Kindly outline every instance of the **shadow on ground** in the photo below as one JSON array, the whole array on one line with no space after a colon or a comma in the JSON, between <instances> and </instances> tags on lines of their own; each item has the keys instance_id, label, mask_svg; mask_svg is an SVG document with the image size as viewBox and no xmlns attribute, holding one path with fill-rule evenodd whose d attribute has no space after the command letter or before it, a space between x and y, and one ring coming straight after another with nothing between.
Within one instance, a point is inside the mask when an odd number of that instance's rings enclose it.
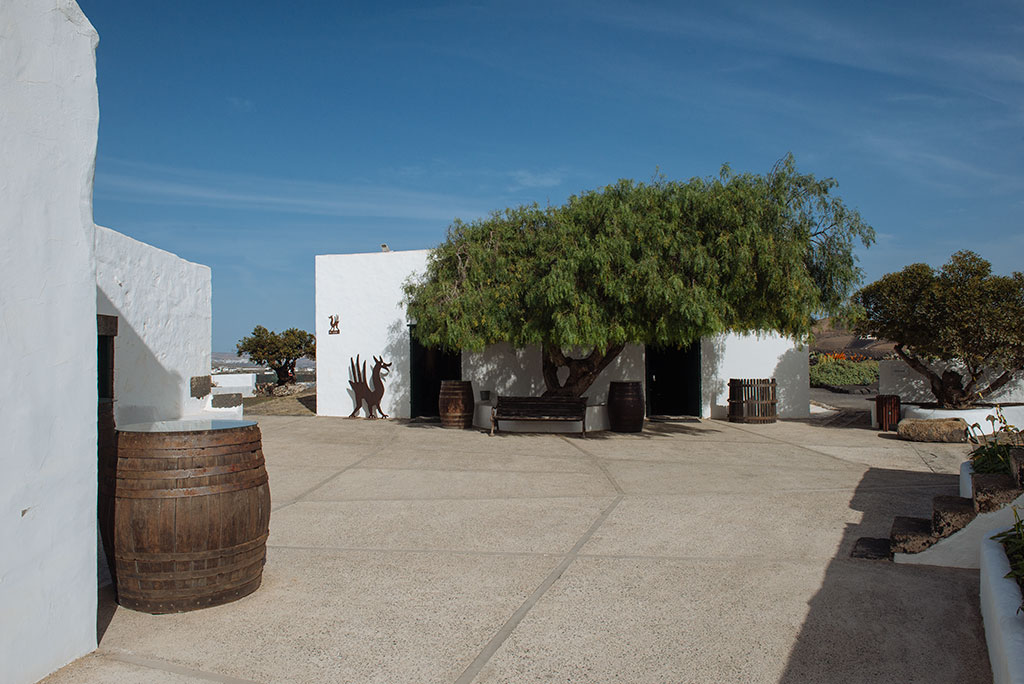
<instances>
[{"instance_id":1,"label":"shadow on ground","mask_svg":"<svg viewBox=\"0 0 1024 684\"><path fill-rule=\"evenodd\" d=\"M850 551L859 537L887 537L894 515L930 516L933 495L957 493L958 478L954 475L870 468L863 476L850 502L850 508L863 514L859 523L847 524L838 552L826 568L821 587L811 602L780 683L791 684L810 682L991 682L984 632L978 605L978 571L850 559ZM941 644L933 641L938 626L953 632L954 638Z\"/></svg>"}]
</instances>

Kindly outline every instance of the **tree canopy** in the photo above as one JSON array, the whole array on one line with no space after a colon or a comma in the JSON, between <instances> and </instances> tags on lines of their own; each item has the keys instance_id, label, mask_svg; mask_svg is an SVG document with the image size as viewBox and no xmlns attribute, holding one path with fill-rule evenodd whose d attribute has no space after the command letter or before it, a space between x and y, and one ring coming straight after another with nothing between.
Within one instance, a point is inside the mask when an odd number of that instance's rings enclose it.
<instances>
[{"instance_id":1,"label":"tree canopy","mask_svg":"<svg viewBox=\"0 0 1024 684\"><path fill-rule=\"evenodd\" d=\"M251 336L245 337L236 344L237 355L248 354L250 359L255 363L268 365L278 375L278 386L294 381L294 372L297 359L304 357L315 358L315 336L307 332L296 328L288 329L281 333L275 333L262 326L256 326Z\"/></svg>"},{"instance_id":2,"label":"tree canopy","mask_svg":"<svg viewBox=\"0 0 1024 684\"><path fill-rule=\"evenodd\" d=\"M1010 276L992 275L990 263L972 251L959 251L939 271L923 263L913 264L896 273L888 274L858 292L854 300L863 309L856 325L856 331L896 341L895 351L908 365L925 375L938 402L947 408L961 408L985 399L1007 383L1015 373L1024 369L1024 274L1018 272ZM963 373L951 367L949 362L962 364ZM996 370L995 378L984 372Z\"/></svg>"},{"instance_id":3,"label":"tree canopy","mask_svg":"<svg viewBox=\"0 0 1024 684\"><path fill-rule=\"evenodd\" d=\"M774 330L799 337L809 333L813 314L838 312L861 276L852 250L856 241L868 246L875 232L831 193L836 181L798 173L792 156L785 157L767 175L733 173L726 165L718 177L681 182L658 178L647 184L628 180L570 197L563 206L516 206L469 223L454 221L444 242L431 251L424 277L406 283L408 314L417 323L414 334L426 345L479 351L489 344L505 341L516 347L542 345L547 393L581 394L627 342L682 347L704 336L726 331ZM559 367L569 367L569 378L561 383L556 376ZM565 355L566 349L584 350L584 359Z\"/></svg>"}]
</instances>

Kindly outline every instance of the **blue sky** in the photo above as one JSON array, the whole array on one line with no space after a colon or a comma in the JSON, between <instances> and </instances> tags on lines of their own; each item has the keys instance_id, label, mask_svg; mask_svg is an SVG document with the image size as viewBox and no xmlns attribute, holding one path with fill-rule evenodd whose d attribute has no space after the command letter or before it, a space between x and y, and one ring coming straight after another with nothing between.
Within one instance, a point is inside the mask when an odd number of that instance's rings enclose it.
<instances>
[{"instance_id":1,"label":"blue sky","mask_svg":"<svg viewBox=\"0 0 1024 684\"><path fill-rule=\"evenodd\" d=\"M213 268L213 349L227 352L256 325L313 330L314 254L377 251L383 241L396 250L436 246L453 218L471 219L520 202L561 203L571 194L627 177L645 181L658 171L672 178L715 175L725 161L739 171L767 172L776 160L792 151L801 170L839 180L839 194L878 230L878 243L860 256L869 280L915 261L941 265L956 249L973 248L1004 273L1024 268L1024 3L678 3L572 2L320 3L78 0L99 34L100 131L94 202L96 222Z\"/></svg>"}]
</instances>

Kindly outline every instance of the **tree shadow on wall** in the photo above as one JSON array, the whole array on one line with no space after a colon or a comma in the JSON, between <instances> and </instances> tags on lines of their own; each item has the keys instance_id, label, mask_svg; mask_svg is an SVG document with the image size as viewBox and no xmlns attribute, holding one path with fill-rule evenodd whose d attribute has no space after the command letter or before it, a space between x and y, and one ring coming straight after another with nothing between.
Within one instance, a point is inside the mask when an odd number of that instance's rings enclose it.
<instances>
[{"instance_id":1,"label":"tree shadow on wall","mask_svg":"<svg viewBox=\"0 0 1024 684\"><path fill-rule=\"evenodd\" d=\"M803 684L807 682L917 682L940 683L992 682L978 602L978 571L902 564L849 558L855 542L860 537L887 538L895 515L930 516L933 495L958 493L958 478L953 475L871 468L864 475L850 501L850 508L863 514L859 523L847 524L837 553L827 567L820 589L810 601L808 610L780 681L785 684Z\"/></svg>"}]
</instances>

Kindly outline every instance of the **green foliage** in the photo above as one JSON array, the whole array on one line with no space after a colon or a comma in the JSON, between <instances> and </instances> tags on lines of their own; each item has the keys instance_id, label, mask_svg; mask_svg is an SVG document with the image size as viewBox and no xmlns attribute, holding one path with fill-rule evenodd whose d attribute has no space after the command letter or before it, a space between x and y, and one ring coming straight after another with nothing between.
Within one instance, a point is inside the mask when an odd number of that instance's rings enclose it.
<instances>
[{"instance_id":1,"label":"green foliage","mask_svg":"<svg viewBox=\"0 0 1024 684\"><path fill-rule=\"evenodd\" d=\"M817 387L827 385L868 385L878 381L878 361L856 361L824 358L809 368L810 385Z\"/></svg>"},{"instance_id":2,"label":"green foliage","mask_svg":"<svg viewBox=\"0 0 1024 684\"><path fill-rule=\"evenodd\" d=\"M254 363L267 365L278 374L278 385L294 380L294 371L297 359L304 357L315 358L315 336L307 332L293 327L281 333L276 333L261 326L256 326L251 336L245 337L236 344L237 355L247 354Z\"/></svg>"},{"instance_id":3,"label":"green foliage","mask_svg":"<svg viewBox=\"0 0 1024 684\"><path fill-rule=\"evenodd\" d=\"M1003 544L1006 553L1010 564L1010 571L1005 577L1009 579L1015 579L1024 594L1024 524L1020 517L1017 507L1012 507L1015 521L1013 527L991 538ZM1024 610L1024 602L1018 609L1018 613Z\"/></svg>"},{"instance_id":4,"label":"green foliage","mask_svg":"<svg viewBox=\"0 0 1024 684\"><path fill-rule=\"evenodd\" d=\"M1008 423L1000 407L996 405L994 413L987 416L987 420L991 425L988 433L983 431L979 423L974 423L970 427L973 439L978 441L979 445L972 452L970 456L973 470L979 473L989 473L1012 474L1012 467L1010 459L1010 448L1024 446L1024 436L1017 427Z\"/></svg>"},{"instance_id":5,"label":"green foliage","mask_svg":"<svg viewBox=\"0 0 1024 684\"><path fill-rule=\"evenodd\" d=\"M511 208L470 223L454 221L444 242L431 252L425 277L405 284L409 317L416 321L415 334L425 345L476 351L502 340L516 347L538 344L550 347L608 350L628 342L680 346L723 331L775 330L801 338L809 333L814 312L837 312L860 277L853 253L854 240L870 245L875 232L831 193L836 182L798 173L790 155L766 175L735 174L725 166L720 177L679 182L659 178L648 184L625 180L598 190L573 195L563 206L541 208L536 205Z\"/></svg>"},{"instance_id":6,"label":"green foliage","mask_svg":"<svg viewBox=\"0 0 1024 684\"><path fill-rule=\"evenodd\" d=\"M896 351L910 366L925 374L939 403L950 408L961 408L985 398L1009 381L1014 373L1024 368L1024 275L1018 272L1010 276L992 276L990 263L973 252L962 251L955 254L938 272L925 264L913 264L896 273L889 274L861 290L854 299L861 312L855 328L858 333L877 336L897 342ZM936 361L956 361L964 365L966 376L935 365ZM983 372L989 368L1003 369L1003 373L990 382L983 381Z\"/></svg>"}]
</instances>

